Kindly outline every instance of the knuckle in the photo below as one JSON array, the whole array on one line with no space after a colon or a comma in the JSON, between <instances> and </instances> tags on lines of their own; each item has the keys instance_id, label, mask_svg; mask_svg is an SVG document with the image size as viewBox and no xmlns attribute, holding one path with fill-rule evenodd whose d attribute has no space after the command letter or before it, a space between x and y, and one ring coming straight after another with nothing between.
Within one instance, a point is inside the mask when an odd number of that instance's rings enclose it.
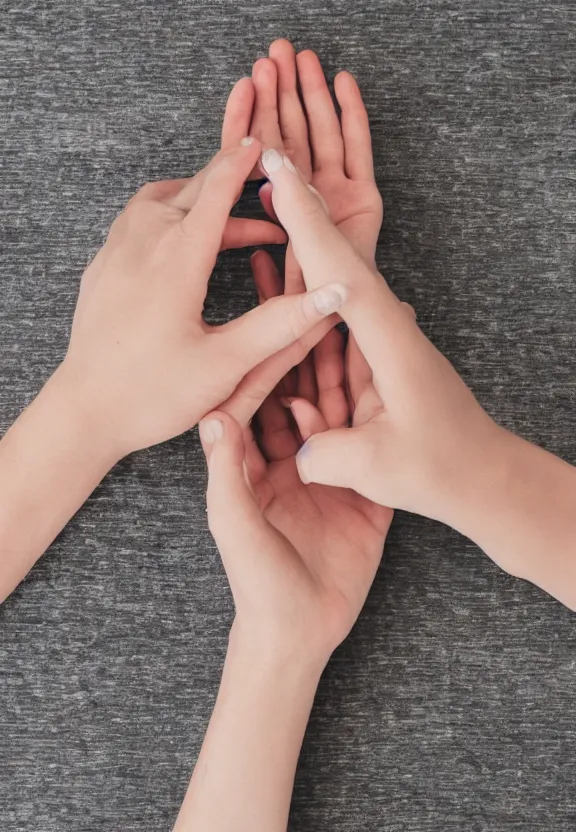
<instances>
[{"instance_id":1,"label":"knuckle","mask_svg":"<svg viewBox=\"0 0 576 832\"><path fill-rule=\"evenodd\" d=\"M126 209L130 208L143 202L149 201L155 198L158 188L163 183L155 182L148 182L141 186L135 194L131 197L126 206Z\"/></svg>"},{"instance_id":2,"label":"knuckle","mask_svg":"<svg viewBox=\"0 0 576 832\"><path fill-rule=\"evenodd\" d=\"M287 155L294 164L295 162L295 158L297 155L300 148L300 143L297 136L290 132L285 132L282 137L285 155Z\"/></svg>"},{"instance_id":3,"label":"knuckle","mask_svg":"<svg viewBox=\"0 0 576 832\"><path fill-rule=\"evenodd\" d=\"M291 303L284 303L283 308L283 313L284 327L291 342L300 344L303 333L305 330L309 315L304 302L305 294L298 298L297 304ZM282 302L283 298L275 298L270 302Z\"/></svg>"},{"instance_id":4,"label":"knuckle","mask_svg":"<svg viewBox=\"0 0 576 832\"><path fill-rule=\"evenodd\" d=\"M159 213L156 206L161 207L159 204L147 201L129 202L122 212L118 215L111 225L108 236L108 240L121 240L126 237L131 236L146 229L150 230L159 218Z\"/></svg>"},{"instance_id":5,"label":"knuckle","mask_svg":"<svg viewBox=\"0 0 576 832\"><path fill-rule=\"evenodd\" d=\"M403 307L405 311L411 319L411 320L416 321L417 319L417 314L413 306L410 304L406 302L402 302Z\"/></svg>"},{"instance_id":6,"label":"knuckle","mask_svg":"<svg viewBox=\"0 0 576 832\"><path fill-rule=\"evenodd\" d=\"M143 185L136 194L141 200L153 198L158 188L159 183L155 182L148 182Z\"/></svg>"},{"instance_id":7,"label":"knuckle","mask_svg":"<svg viewBox=\"0 0 576 832\"><path fill-rule=\"evenodd\" d=\"M125 224L139 224L150 216L151 212L151 207L149 202L145 201L137 201L130 204L128 204L120 216L121 218L123 215Z\"/></svg>"},{"instance_id":8,"label":"knuckle","mask_svg":"<svg viewBox=\"0 0 576 832\"><path fill-rule=\"evenodd\" d=\"M108 234L108 240L113 240L122 235L123 232L127 224L127 217L128 205L113 221L110 227Z\"/></svg>"}]
</instances>

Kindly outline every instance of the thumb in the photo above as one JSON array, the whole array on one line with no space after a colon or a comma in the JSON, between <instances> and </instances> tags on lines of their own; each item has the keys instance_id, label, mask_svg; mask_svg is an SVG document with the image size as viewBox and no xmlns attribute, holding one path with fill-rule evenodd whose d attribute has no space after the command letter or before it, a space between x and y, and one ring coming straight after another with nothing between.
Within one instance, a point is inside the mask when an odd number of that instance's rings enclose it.
<instances>
[{"instance_id":1,"label":"thumb","mask_svg":"<svg viewBox=\"0 0 576 832\"><path fill-rule=\"evenodd\" d=\"M304 483L315 483L352 489L375 502L381 502L378 498L378 438L375 425L364 425L363 427L335 429L312 435L302 447L296 457L296 463L300 477Z\"/></svg>"},{"instance_id":2,"label":"thumb","mask_svg":"<svg viewBox=\"0 0 576 832\"><path fill-rule=\"evenodd\" d=\"M307 185L289 160L273 150L266 150L262 157L262 164L273 187L273 205L280 221L287 231L297 260L302 270L306 286L309 290L336 278L349 289L348 297L340 312L341 316L353 333L363 354L371 368L378 392L383 396L391 391L390 368L398 368L401 375L406 348L414 339L416 328L405 313L404 308L378 272L367 264L353 246L330 220L317 194Z\"/></svg>"},{"instance_id":3,"label":"thumb","mask_svg":"<svg viewBox=\"0 0 576 832\"><path fill-rule=\"evenodd\" d=\"M278 550L278 534L267 522L256 501L246 473L244 435L240 425L228 415L219 411L210 414L200 422L199 431L209 470L207 497L208 518L210 530L218 547L236 604L247 600L259 590L259 582L264 571L272 565Z\"/></svg>"},{"instance_id":4,"label":"thumb","mask_svg":"<svg viewBox=\"0 0 576 832\"><path fill-rule=\"evenodd\" d=\"M339 283L331 283L311 292L274 297L221 328L229 341L228 348L239 360L244 374L273 354L296 342L336 311L345 303L347 296L347 288Z\"/></svg>"},{"instance_id":5,"label":"thumb","mask_svg":"<svg viewBox=\"0 0 576 832\"><path fill-rule=\"evenodd\" d=\"M304 273L307 288L314 288L330 281L336 274L341 282L357 284L361 273L373 281L373 274L353 247L330 220L324 202L316 190L307 184L286 156L282 156L275 150L266 150L262 156L262 165L272 185L272 203L279 220L288 233L298 262Z\"/></svg>"},{"instance_id":6,"label":"thumb","mask_svg":"<svg viewBox=\"0 0 576 832\"><path fill-rule=\"evenodd\" d=\"M199 432L208 467L207 505L209 526L219 548L227 571L229 567L227 561L229 552L233 553L239 549L239 541L252 529L254 522L262 522L262 516L255 500L245 472L245 451L243 431L240 426L233 418L222 412L213 412L205 417L199 424Z\"/></svg>"}]
</instances>

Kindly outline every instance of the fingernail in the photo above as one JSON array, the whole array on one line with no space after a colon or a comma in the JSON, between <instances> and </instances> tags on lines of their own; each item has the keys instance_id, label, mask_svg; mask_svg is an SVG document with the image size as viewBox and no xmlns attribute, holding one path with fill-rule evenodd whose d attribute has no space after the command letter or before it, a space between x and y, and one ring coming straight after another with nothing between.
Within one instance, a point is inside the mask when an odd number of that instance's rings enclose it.
<instances>
[{"instance_id":1,"label":"fingernail","mask_svg":"<svg viewBox=\"0 0 576 832\"><path fill-rule=\"evenodd\" d=\"M247 136L241 140L240 145L246 147L251 145L255 142L254 141L253 137Z\"/></svg>"},{"instance_id":2,"label":"fingernail","mask_svg":"<svg viewBox=\"0 0 576 832\"><path fill-rule=\"evenodd\" d=\"M307 468L310 455L310 440L307 440L302 446L296 455L295 459L297 468L301 481L305 484L309 484L310 480L306 470Z\"/></svg>"},{"instance_id":3,"label":"fingernail","mask_svg":"<svg viewBox=\"0 0 576 832\"><path fill-rule=\"evenodd\" d=\"M324 286L312 294L314 304L318 312L322 315L328 315L338 310L346 301L348 294L347 288L343 284L335 283Z\"/></svg>"},{"instance_id":4,"label":"fingernail","mask_svg":"<svg viewBox=\"0 0 576 832\"><path fill-rule=\"evenodd\" d=\"M298 172L296 168L290 159L286 155L285 157L284 155L283 160L284 167L294 174L298 174Z\"/></svg>"},{"instance_id":5,"label":"fingernail","mask_svg":"<svg viewBox=\"0 0 576 832\"><path fill-rule=\"evenodd\" d=\"M212 444L223 437L224 433L224 428L223 423L215 419L213 419L200 423L200 434L203 441L207 444Z\"/></svg>"},{"instance_id":6,"label":"fingernail","mask_svg":"<svg viewBox=\"0 0 576 832\"><path fill-rule=\"evenodd\" d=\"M261 163L263 168L268 175L275 173L283 167L283 159L276 149L269 149L264 151L261 158Z\"/></svg>"}]
</instances>

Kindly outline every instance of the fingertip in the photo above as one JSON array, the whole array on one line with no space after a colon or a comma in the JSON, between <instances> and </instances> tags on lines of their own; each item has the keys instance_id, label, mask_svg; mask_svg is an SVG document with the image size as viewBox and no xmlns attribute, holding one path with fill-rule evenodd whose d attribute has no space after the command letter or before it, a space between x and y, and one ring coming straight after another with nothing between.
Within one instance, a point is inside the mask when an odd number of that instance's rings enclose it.
<instances>
[{"instance_id":1,"label":"fingertip","mask_svg":"<svg viewBox=\"0 0 576 832\"><path fill-rule=\"evenodd\" d=\"M215 414L213 413L203 419L199 424L199 432L202 444L211 446L224 437L225 433L225 427L220 414Z\"/></svg>"},{"instance_id":2,"label":"fingertip","mask_svg":"<svg viewBox=\"0 0 576 832\"><path fill-rule=\"evenodd\" d=\"M327 316L336 312L345 304L348 299L349 295L348 287L342 283L332 283L322 286L311 293L311 297L317 312L323 316Z\"/></svg>"},{"instance_id":3,"label":"fingertip","mask_svg":"<svg viewBox=\"0 0 576 832\"><path fill-rule=\"evenodd\" d=\"M243 76L234 83L232 87L232 91L237 91L244 88L248 91L253 91L253 85L251 77L247 76Z\"/></svg>"},{"instance_id":4,"label":"fingertip","mask_svg":"<svg viewBox=\"0 0 576 832\"><path fill-rule=\"evenodd\" d=\"M317 55L314 51L309 49L299 51L296 56L298 61L303 61L305 62L311 60L319 60Z\"/></svg>"},{"instance_id":5,"label":"fingertip","mask_svg":"<svg viewBox=\"0 0 576 832\"><path fill-rule=\"evenodd\" d=\"M252 81L257 76L261 68L266 64L268 59L263 57L257 59L254 63L252 67L252 71L251 75Z\"/></svg>"},{"instance_id":6,"label":"fingertip","mask_svg":"<svg viewBox=\"0 0 576 832\"><path fill-rule=\"evenodd\" d=\"M263 249L259 249L253 253L250 258L250 262L253 269L259 271L263 268L269 265L271 258L269 254Z\"/></svg>"},{"instance_id":7,"label":"fingertip","mask_svg":"<svg viewBox=\"0 0 576 832\"><path fill-rule=\"evenodd\" d=\"M319 409L311 402L304 398L293 397L289 399L289 406L303 441L307 442L311 436L328 430L328 424Z\"/></svg>"},{"instance_id":8,"label":"fingertip","mask_svg":"<svg viewBox=\"0 0 576 832\"><path fill-rule=\"evenodd\" d=\"M347 88L349 83L350 74L345 70L341 70L343 71L338 72L334 78L334 91L337 99L340 104L340 98L343 93L345 94Z\"/></svg>"},{"instance_id":9,"label":"fingertip","mask_svg":"<svg viewBox=\"0 0 576 832\"><path fill-rule=\"evenodd\" d=\"M268 148L262 152L261 156L260 163L268 178L271 179L272 175L279 172L283 166L283 157L275 148Z\"/></svg>"},{"instance_id":10,"label":"fingertip","mask_svg":"<svg viewBox=\"0 0 576 832\"><path fill-rule=\"evenodd\" d=\"M260 141L253 136L248 135L241 138L236 145L230 147L226 150L220 152L223 154L220 161L230 164L251 165L250 171L243 177L247 179L249 175L257 164L262 152L262 145Z\"/></svg>"},{"instance_id":11,"label":"fingertip","mask_svg":"<svg viewBox=\"0 0 576 832\"><path fill-rule=\"evenodd\" d=\"M310 462L311 452L311 445L313 441L313 437L310 437L302 446L296 455L295 459L297 470L301 480L305 484L309 484L311 481Z\"/></svg>"},{"instance_id":12,"label":"fingertip","mask_svg":"<svg viewBox=\"0 0 576 832\"><path fill-rule=\"evenodd\" d=\"M360 108L365 109L365 107L359 85L354 76L349 71L342 71L336 77L334 83L334 89L337 101L342 110L355 108L356 109Z\"/></svg>"},{"instance_id":13,"label":"fingertip","mask_svg":"<svg viewBox=\"0 0 576 832\"><path fill-rule=\"evenodd\" d=\"M323 68L319 57L314 51L307 49L296 54L296 61L301 81L306 83L309 88L311 83L313 89L317 86L322 85L326 85L326 81Z\"/></svg>"},{"instance_id":14,"label":"fingertip","mask_svg":"<svg viewBox=\"0 0 576 832\"><path fill-rule=\"evenodd\" d=\"M273 205L273 188L270 182L266 180L259 190L258 194L262 205L266 213L274 222L278 223L279 221ZM287 241L287 236L284 231L285 240ZM261 167L260 162L258 167Z\"/></svg>"},{"instance_id":15,"label":"fingertip","mask_svg":"<svg viewBox=\"0 0 576 832\"><path fill-rule=\"evenodd\" d=\"M289 52L295 54L295 49L292 43L288 39L284 38L278 38L272 42L269 48L269 56L272 57L272 52Z\"/></svg>"},{"instance_id":16,"label":"fingertip","mask_svg":"<svg viewBox=\"0 0 576 832\"><path fill-rule=\"evenodd\" d=\"M199 424L199 433L203 448L210 467L214 461L213 455L217 454L215 458L219 465L240 464L244 457L244 443L242 429L236 420L226 412L220 411L213 411L205 416Z\"/></svg>"},{"instance_id":17,"label":"fingertip","mask_svg":"<svg viewBox=\"0 0 576 832\"><path fill-rule=\"evenodd\" d=\"M351 83L355 86L358 86L357 82L354 75L350 71L346 70L341 70L335 75L334 83L343 84L347 84Z\"/></svg>"},{"instance_id":18,"label":"fingertip","mask_svg":"<svg viewBox=\"0 0 576 832\"><path fill-rule=\"evenodd\" d=\"M252 81L255 82L262 80L266 77L269 79L276 75L276 64L270 57L262 57L255 62L252 69Z\"/></svg>"},{"instance_id":19,"label":"fingertip","mask_svg":"<svg viewBox=\"0 0 576 832\"><path fill-rule=\"evenodd\" d=\"M300 173L291 160L287 155L281 153L274 148L267 148L261 153L260 164L268 179L273 185L276 180L276 176L283 172L288 172L294 178L306 184ZM317 194L317 191L310 186L306 186L308 187Z\"/></svg>"},{"instance_id":20,"label":"fingertip","mask_svg":"<svg viewBox=\"0 0 576 832\"><path fill-rule=\"evenodd\" d=\"M258 160L262 153L262 144L258 139L252 136L246 135L241 137L237 137L236 141L218 152L207 168L207 179L211 177L225 165L236 165L238 162L247 163L251 161L253 167L257 164Z\"/></svg>"}]
</instances>

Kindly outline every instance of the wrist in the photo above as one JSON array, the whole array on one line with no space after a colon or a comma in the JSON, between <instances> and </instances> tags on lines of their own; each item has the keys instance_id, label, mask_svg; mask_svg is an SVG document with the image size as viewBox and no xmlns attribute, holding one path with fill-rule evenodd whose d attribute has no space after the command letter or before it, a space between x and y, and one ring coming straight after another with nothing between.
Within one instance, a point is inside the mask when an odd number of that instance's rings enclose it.
<instances>
[{"instance_id":1,"label":"wrist","mask_svg":"<svg viewBox=\"0 0 576 832\"><path fill-rule=\"evenodd\" d=\"M450 469L451 473L447 479L448 487L441 490L441 517L436 518L464 533L464 529L475 526L479 516L493 501L495 494L501 492L507 476L508 460L508 445L513 436L487 417L486 425L475 424L475 428L454 454Z\"/></svg>"},{"instance_id":2,"label":"wrist","mask_svg":"<svg viewBox=\"0 0 576 832\"><path fill-rule=\"evenodd\" d=\"M576 566L573 555L576 545L576 469L551 453L500 428L501 435L492 452L489 472L483 488L470 503L460 526L455 526L473 541L503 569L511 575L525 579L539 586L571 608L576 609Z\"/></svg>"},{"instance_id":3,"label":"wrist","mask_svg":"<svg viewBox=\"0 0 576 832\"><path fill-rule=\"evenodd\" d=\"M299 638L291 634L275 632L273 627L254 626L237 616L232 626L229 638L229 654L242 657L247 663L261 668L263 672L269 671L275 673L287 671L297 677L318 681L332 653L322 646L313 645L310 639Z\"/></svg>"},{"instance_id":4,"label":"wrist","mask_svg":"<svg viewBox=\"0 0 576 832\"><path fill-rule=\"evenodd\" d=\"M523 495L531 478L526 466L527 457L544 452L508 431L494 424L495 429L489 441L478 448L480 452L478 462L468 473L467 480L445 522L470 539L484 551L506 572L521 577L521 570L518 563L520 553L514 545L508 546L505 541L514 541L516 524L527 525L521 515L530 508Z\"/></svg>"},{"instance_id":5,"label":"wrist","mask_svg":"<svg viewBox=\"0 0 576 832\"><path fill-rule=\"evenodd\" d=\"M110 428L95 396L91 396L85 384L70 371L67 363L63 362L47 382L35 402L49 414L47 418L58 421L65 427L70 446L78 448L83 456L90 457L93 465L102 470L102 477L125 455Z\"/></svg>"},{"instance_id":6,"label":"wrist","mask_svg":"<svg viewBox=\"0 0 576 832\"><path fill-rule=\"evenodd\" d=\"M117 460L109 445L93 427L90 413L62 381L58 370L7 432L0 443L0 550L2 554L2 573L0 577L0 602L12 591L100 482Z\"/></svg>"}]
</instances>

